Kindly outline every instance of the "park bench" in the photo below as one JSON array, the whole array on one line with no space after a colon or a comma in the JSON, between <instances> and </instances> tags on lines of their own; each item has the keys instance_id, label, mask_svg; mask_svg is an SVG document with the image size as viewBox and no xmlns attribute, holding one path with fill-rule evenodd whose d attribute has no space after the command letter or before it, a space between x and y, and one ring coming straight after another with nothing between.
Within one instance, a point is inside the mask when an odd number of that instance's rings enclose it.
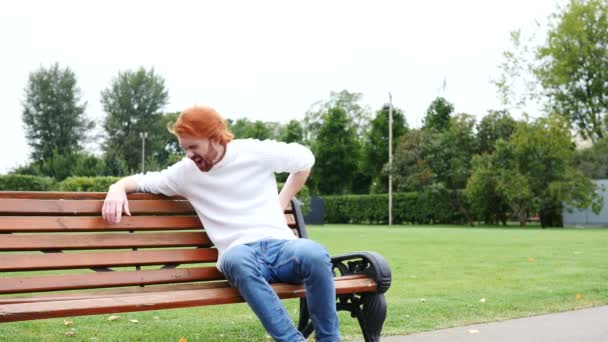
<instances>
[{"instance_id":1,"label":"park bench","mask_svg":"<svg viewBox=\"0 0 608 342\"><path fill-rule=\"evenodd\" d=\"M237 291L231 287L215 266L218 255L190 203L182 198L139 193L129 194L129 205L132 216L124 216L119 224L109 225L99 216L105 193L66 192L0 192L0 322L6 322L200 306L244 302ZM359 252L332 257L337 295L337 309L348 311L359 321L365 341L378 341L386 314L386 302L383 294L390 286L391 272L383 257L373 252ZM305 291L303 285L283 284L271 285L281 298L301 298L298 328L306 337L314 330L306 308ZM285 213L288 224L298 237L308 238L299 203L295 199Z\"/></svg>"}]
</instances>

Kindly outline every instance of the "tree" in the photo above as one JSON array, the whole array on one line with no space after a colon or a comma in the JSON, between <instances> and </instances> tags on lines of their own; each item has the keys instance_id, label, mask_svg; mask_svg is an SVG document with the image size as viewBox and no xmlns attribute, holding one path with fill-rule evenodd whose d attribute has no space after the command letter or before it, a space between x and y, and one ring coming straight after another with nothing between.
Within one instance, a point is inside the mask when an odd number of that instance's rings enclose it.
<instances>
[{"instance_id":1,"label":"tree","mask_svg":"<svg viewBox=\"0 0 608 342\"><path fill-rule=\"evenodd\" d=\"M502 110L498 111L490 110L487 115L483 117L477 127L477 136L479 147L478 153L490 153L494 151L496 142L500 139L508 140L516 128L516 122L506 110Z\"/></svg>"},{"instance_id":2,"label":"tree","mask_svg":"<svg viewBox=\"0 0 608 342\"><path fill-rule=\"evenodd\" d=\"M423 127L427 129L433 128L439 131L443 131L448 127L451 115L454 110L454 106L443 97L438 97L432 101L428 108L424 119L423 120Z\"/></svg>"},{"instance_id":3,"label":"tree","mask_svg":"<svg viewBox=\"0 0 608 342\"><path fill-rule=\"evenodd\" d=\"M289 121L285 127L284 127L280 137L280 140L284 142L290 143L292 142L303 143L304 137L304 132L302 124L298 120L292 119L294 120Z\"/></svg>"},{"instance_id":4,"label":"tree","mask_svg":"<svg viewBox=\"0 0 608 342\"><path fill-rule=\"evenodd\" d=\"M488 208L486 202L495 201L508 204L512 213L518 217L521 225L525 225L528 215L539 212L542 226L562 226L561 217L564 204L574 207L583 208L592 205L595 211L599 211L601 205L599 196L595 193L596 187L593 182L575 167L573 162L575 153L569 123L563 118L555 116L540 118L531 123L521 122L508 141L501 139L496 143L496 150L491 154L476 159L471 177L465 192L475 208Z\"/></svg>"},{"instance_id":5,"label":"tree","mask_svg":"<svg viewBox=\"0 0 608 342\"><path fill-rule=\"evenodd\" d=\"M608 179L608 138L600 139L591 147L576 151L576 161L575 163L581 171L588 177L594 179Z\"/></svg>"},{"instance_id":6,"label":"tree","mask_svg":"<svg viewBox=\"0 0 608 342\"><path fill-rule=\"evenodd\" d=\"M549 106L551 111L563 116L576 125L581 136L590 139L594 142L606 136L608 131L608 2L604 0L571 0L561 12L553 14L545 45L537 51L541 64L535 71L544 89L545 94L549 99Z\"/></svg>"},{"instance_id":7,"label":"tree","mask_svg":"<svg viewBox=\"0 0 608 342\"><path fill-rule=\"evenodd\" d=\"M352 93L345 90L338 92L330 91L330 98L326 101L318 101L311 106L305 115L304 121L305 139L310 142L315 140L319 130L323 124L325 115L328 111L334 108L340 108L344 110L349 120L349 128L352 128L355 133L356 137L363 137L370 119L369 108L360 104L363 95L360 93Z\"/></svg>"},{"instance_id":8,"label":"tree","mask_svg":"<svg viewBox=\"0 0 608 342\"><path fill-rule=\"evenodd\" d=\"M311 177L313 183L321 194L341 194L347 192L350 188L357 166L359 154L359 146L355 134L354 129L346 113L342 108L337 107L329 109L327 113L323 116L323 125L320 127L317 138L313 145L313 150L316 157L316 163Z\"/></svg>"},{"instance_id":9,"label":"tree","mask_svg":"<svg viewBox=\"0 0 608 342\"><path fill-rule=\"evenodd\" d=\"M85 116L86 103L80 100L80 90L77 86L76 74L69 68L62 68L56 63L47 69L42 67L36 71L30 74L25 90L25 99L23 103L23 121L25 126L28 143L32 149L32 158L34 162L41 163L58 155L69 155L80 151L89 131L94 127L94 123Z\"/></svg>"},{"instance_id":10,"label":"tree","mask_svg":"<svg viewBox=\"0 0 608 342\"><path fill-rule=\"evenodd\" d=\"M119 72L118 76L112 80L111 86L101 92L101 103L107 115L103 125L106 137L103 147L105 153L119 158L125 161L128 169L132 172L140 169L142 154L141 148L142 140L140 133L147 133L146 148L146 156L162 148L165 143L163 136L166 127L162 127L162 109L168 101L168 92L165 87L163 78L155 73L153 69L149 70L140 67L137 71Z\"/></svg>"},{"instance_id":11,"label":"tree","mask_svg":"<svg viewBox=\"0 0 608 342\"><path fill-rule=\"evenodd\" d=\"M389 130L389 106L386 105L376 112L376 116L371 122L371 127L366 136L363 152L362 164L360 168L363 175L360 178L359 182L363 183L367 179L367 188L365 193L369 192L370 182L374 183L375 192L388 192L388 174L382 170L386 169L388 161L389 143L389 138L388 134ZM408 126L403 112L396 107L393 111L393 126L392 130L393 136L393 151L396 151L400 137L408 131Z\"/></svg>"},{"instance_id":12,"label":"tree","mask_svg":"<svg viewBox=\"0 0 608 342\"><path fill-rule=\"evenodd\" d=\"M229 122L229 127L230 131L234 134L235 138L242 139L246 139L250 138L262 140L268 139L272 139L276 138L276 134L278 123L272 122L268 122L266 123L260 120L253 122L246 118L240 118L233 122Z\"/></svg>"}]
</instances>

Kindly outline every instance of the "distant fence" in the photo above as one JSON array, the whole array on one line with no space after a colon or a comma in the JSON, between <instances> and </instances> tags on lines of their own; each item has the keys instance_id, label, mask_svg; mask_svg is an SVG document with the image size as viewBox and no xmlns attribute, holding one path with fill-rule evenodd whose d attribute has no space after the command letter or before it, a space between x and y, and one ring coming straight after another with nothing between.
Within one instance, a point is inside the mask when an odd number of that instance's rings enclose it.
<instances>
[{"instance_id":1,"label":"distant fence","mask_svg":"<svg viewBox=\"0 0 608 342\"><path fill-rule=\"evenodd\" d=\"M601 226L608 227L608 178L603 180L595 180L596 183L601 186L603 185L604 189L600 189L600 194L603 198L603 206L602 211L598 214L593 213L592 208L580 209L573 209L571 213L567 210L564 210L563 215L563 220L564 226Z\"/></svg>"}]
</instances>

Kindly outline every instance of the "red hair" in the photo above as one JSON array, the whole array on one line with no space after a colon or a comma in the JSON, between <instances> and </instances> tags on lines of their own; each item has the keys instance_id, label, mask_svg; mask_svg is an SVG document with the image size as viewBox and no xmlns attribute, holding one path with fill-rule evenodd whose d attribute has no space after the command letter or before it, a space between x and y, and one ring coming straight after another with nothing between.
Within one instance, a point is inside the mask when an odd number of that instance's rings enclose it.
<instances>
[{"instance_id":1,"label":"red hair","mask_svg":"<svg viewBox=\"0 0 608 342\"><path fill-rule=\"evenodd\" d=\"M179 116L175 123L169 123L167 127L170 132L175 135L189 136L196 138L203 138L215 141L225 145L233 139L233 134L228 130L226 122L217 111L210 107L204 106L196 106L184 110Z\"/></svg>"}]
</instances>

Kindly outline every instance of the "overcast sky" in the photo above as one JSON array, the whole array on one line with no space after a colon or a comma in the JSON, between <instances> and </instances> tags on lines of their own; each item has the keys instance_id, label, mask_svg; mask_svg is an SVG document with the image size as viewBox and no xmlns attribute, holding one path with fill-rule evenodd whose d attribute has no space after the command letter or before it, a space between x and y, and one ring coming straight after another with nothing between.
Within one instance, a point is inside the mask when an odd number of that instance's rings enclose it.
<instances>
[{"instance_id":1,"label":"overcast sky","mask_svg":"<svg viewBox=\"0 0 608 342\"><path fill-rule=\"evenodd\" d=\"M29 73L57 62L63 67L69 66L77 76L83 99L88 102L86 114L99 121L104 115L100 103L100 92L107 87L119 71L153 67L166 81L170 99L165 111L179 111L196 104L210 104L226 117L285 122L293 118L300 119L314 102L328 98L330 91L346 90L363 94L363 103L376 111L388 100L388 92L392 92L394 105L404 110L410 127L419 127L426 108L436 96L442 95L455 105L456 112L465 112L481 117L490 109L501 108L490 79L498 77L502 52L509 47L509 32L516 29L532 30L535 20L542 22L557 8L557 0L521 0L499 1L486 0L352 1L147 1L21 1L0 2L0 118L1 173L26 162L29 154L21 118L24 89ZM441 90L445 78L447 87Z\"/></svg>"}]
</instances>

